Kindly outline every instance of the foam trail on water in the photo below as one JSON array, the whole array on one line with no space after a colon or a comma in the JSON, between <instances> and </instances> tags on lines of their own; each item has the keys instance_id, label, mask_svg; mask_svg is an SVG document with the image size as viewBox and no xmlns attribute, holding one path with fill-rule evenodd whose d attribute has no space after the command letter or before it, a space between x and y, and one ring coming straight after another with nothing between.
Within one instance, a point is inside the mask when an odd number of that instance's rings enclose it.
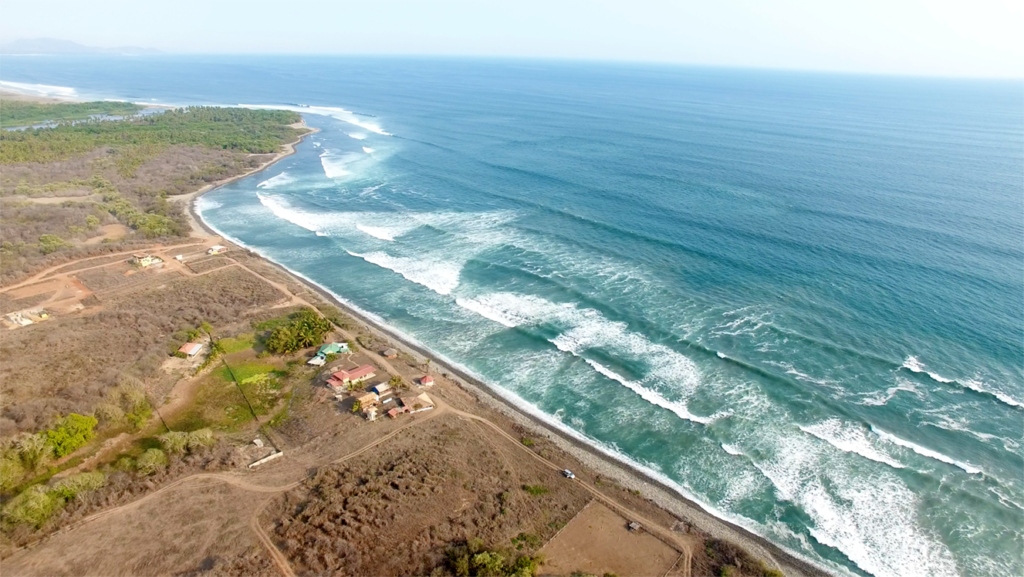
<instances>
[{"instance_id":1,"label":"foam trail on water","mask_svg":"<svg viewBox=\"0 0 1024 577\"><path fill-rule=\"evenodd\" d=\"M374 151L374 149L369 147L363 146L362 149L364 152L368 154L372 154Z\"/></svg>"},{"instance_id":2,"label":"foam trail on water","mask_svg":"<svg viewBox=\"0 0 1024 577\"><path fill-rule=\"evenodd\" d=\"M364 140L367 136L366 134L358 133L346 133L346 135L354 139L360 140Z\"/></svg>"},{"instance_id":3,"label":"foam trail on water","mask_svg":"<svg viewBox=\"0 0 1024 577\"><path fill-rule=\"evenodd\" d=\"M871 430L881 438L894 444L907 448L920 455L930 458L958 467L971 474L983 473L982 470L969 464L961 462L936 451L921 446L879 429L872 425Z\"/></svg>"},{"instance_id":4,"label":"foam trail on water","mask_svg":"<svg viewBox=\"0 0 1024 577\"><path fill-rule=\"evenodd\" d=\"M364 260L370 263L390 270L399 274L408 280L426 287L442 295L447 295L458 286L461 267L454 263L439 261L430 261L420 258L394 257L383 252L374 252L366 254L362 254L346 251L350 255Z\"/></svg>"},{"instance_id":5,"label":"foam trail on water","mask_svg":"<svg viewBox=\"0 0 1024 577\"><path fill-rule=\"evenodd\" d=\"M903 465L875 448L866 435L864 430L859 427L851 426L845 426L838 418L833 418L808 426L799 425L800 430L828 443L841 451L854 453L870 460L885 464L898 469L903 469Z\"/></svg>"},{"instance_id":6,"label":"foam trail on water","mask_svg":"<svg viewBox=\"0 0 1024 577\"><path fill-rule=\"evenodd\" d=\"M294 182L293 178L289 176L287 172L282 172L282 173L261 182L257 184L257 188L272 188Z\"/></svg>"},{"instance_id":7,"label":"foam trail on water","mask_svg":"<svg viewBox=\"0 0 1024 577\"><path fill-rule=\"evenodd\" d=\"M721 446L724 451L730 455L736 456L740 456L744 455L741 449L733 445L722 443Z\"/></svg>"}]
</instances>

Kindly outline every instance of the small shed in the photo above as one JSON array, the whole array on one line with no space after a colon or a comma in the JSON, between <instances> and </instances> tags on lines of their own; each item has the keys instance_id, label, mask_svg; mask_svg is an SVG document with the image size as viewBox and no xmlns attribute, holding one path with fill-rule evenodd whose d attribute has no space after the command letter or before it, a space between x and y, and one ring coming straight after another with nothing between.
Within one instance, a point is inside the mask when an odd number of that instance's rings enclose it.
<instances>
[{"instance_id":1,"label":"small shed","mask_svg":"<svg viewBox=\"0 0 1024 577\"><path fill-rule=\"evenodd\" d=\"M399 415L400 411L398 408L393 408L389 410L388 409L387 414L390 418L395 419Z\"/></svg>"},{"instance_id":2,"label":"small shed","mask_svg":"<svg viewBox=\"0 0 1024 577\"><path fill-rule=\"evenodd\" d=\"M164 263L161 258L149 254L139 253L135 253L131 259L131 263L143 268Z\"/></svg>"},{"instance_id":3,"label":"small shed","mask_svg":"<svg viewBox=\"0 0 1024 577\"><path fill-rule=\"evenodd\" d=\"M378 395L380 395L391 390L390 384L384 383L379 383L372 388L372 391Z\"/></svg>"},{"instance_id":4,"label":"small shed","mask_svg":"<svg viewBox=\"0 0 1024 577\"><path fill-rule=\"evenodd\" d=\"M220 245L213 245L207 252L208 255L212 255L219 254L223 253L227 251L227 247Z\"/></svg>"},{"instance_id":5,"label":"small shed","mask_svg":"<svg viewBox=\"0 0 1024 577\"><path fill-rule=\"evenodd\" d=\"M375 421L377 417L378 411L377 407L373 406L370 406L363 410L363 414L368 421Z\"/></svg>"},{"instance_id":6,"label":"small shed","mask_svg":"<svg viewBox=\"0 0 1024 577\"><path fill-rule=\"evenodd\" d=\"M188 359L192 359L203 350L203 344L199 343L186 343L179 348L178 352L185 354Z\"/></svg>"},{"instance_id":7,"label":"small shed","mask_svg":"<svg viewBox=\"0 0 1024 577\"><path fill-rule=\"evenodd\" d=\"M385 358L392 359L397 358L398 354L397 350L393 348L388 348L381 353Z\"/></svg>"},{"instance_id":8,"label":"small shed","mask_svg":"<svg viewBox=\"0 0 1024 577\"><path fill-rule=\"evenodd\" d=\"M434 385L435 380L431 375L427 375L419 379L419 382L421 386L429 387Z\"/></svg>"},{"instance_id":9,"label":"small shed","mask_svg":"<svg viewBox=\"0 0 1024 577\"><path fill-rule=\"evenodd\" d=\"M326 362L326 357L322 355L318 354L308 360L306 364L314 366L323 366Z\"/></svg>"}]
</instances>

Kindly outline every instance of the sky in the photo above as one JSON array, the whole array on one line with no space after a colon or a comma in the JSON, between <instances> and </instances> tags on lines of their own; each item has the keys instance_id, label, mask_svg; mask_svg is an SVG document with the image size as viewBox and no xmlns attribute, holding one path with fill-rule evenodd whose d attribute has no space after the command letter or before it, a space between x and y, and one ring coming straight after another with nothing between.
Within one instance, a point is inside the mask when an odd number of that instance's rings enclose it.
<instances>
[{"instance_id":1,"label":"sky","mask_svg":"<svg viewBox=\"0 0 1024 577\"><path fill-rule=\"evenodd\" d=\"M65 0L0 0L0 41L39 37L64 39L99 47L130 46L149 47L172 53L344 54L486 56L657 62L702 65L933 76L1024 77L1024 0L702 0L698 1L608 0L429 0L307 0L288 4L279 0L174 0L167 2Z\"/></svg>"}]
</instances>

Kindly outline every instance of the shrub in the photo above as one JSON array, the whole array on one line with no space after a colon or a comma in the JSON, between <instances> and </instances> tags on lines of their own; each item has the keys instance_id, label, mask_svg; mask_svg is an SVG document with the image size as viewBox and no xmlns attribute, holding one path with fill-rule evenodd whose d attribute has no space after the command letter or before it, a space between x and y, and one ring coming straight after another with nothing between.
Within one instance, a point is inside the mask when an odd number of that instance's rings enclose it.
<instances>
[{"instance_id":1,"label":"shrub","mask_svg":"<svg viewBox=\"0 0 1024 577\"><path fill-rule=\"evenodd\" d=\"M116 425L125 421L125 414L122 408L115 404L109 402L98 405L95 410L95 414L99 421L105 426Z\"/></svg>"},{"instance_id":2,"label":"shrub","mask_svg":"<svg viewBox=\"0 0 1024 577\"><path fill-rule=\"evenodd\" d=\"M33 434L24 433L15 442L16 451L21 461L24 465L28 472L32 472L47 461L53 454L48 442L48 438L45 432Z\"/></svg>"},{"instance_id":3,"label":"shrub","mask_svg":"<svg viewBox=\"0 0 1024 577\"><path fill-rule=\"evenodd\" d=\"M721 568L719 573L720 577L733 577L736 575L735 570L736 568L730 565L726 565Z\"/></svg>"},{"instance_id":4,"label":"shrub","mask_svg":"<svg viewBox=\"0 0 1024 577\"><path fill-rule=\"evenodd\" d=\"M145 475L153 474L167 464L167 458L164 452L156 448L152 448L145 451L136 461L136 467L137 471Z\"/></svg>"},{"instance_id":5,"label":"shrub","mask_svg":"<svg viewBox=\"0 0 1024 577\"><path fill-rule=\"evenodd\" d=\"M70 248L72 245L57 235L49 234L44 234L39 237L39 251L43 254L49 254L63 248Z\"/></svg>"},{"instance_id":6,"label":"shrub","mask_svg":"<svg viewBox=\"0 0 1024 577\"><path fill-rule=\"evenodd\" d=\"M526 437L522 437L521 441L524 446L531 447L535 445L535 442L531 439Z\"/></svg>"},{"instance_id":7,"label":"shrub","mask_svg":"<svg viewBox=\"0 0 1024 577\"><path fill-rule=\"evenodd\" d=\"M189 434L185 432L172 431L158 436L158 438L162 446L167 453L175 454L184 452L188 446Z\"/></svg>"},{"instance_id":8,"label":"shrub","mask_svg":"<svg viewBox=\"0 0 1024 577\"><path fill-rule=\"evenodd\" d=\"M55 457L59 458L71 453L89 441L94 435L94 429L98 422L94 417L72 413L58 421L55 428L46 431L47 439Z\"/></svg>"},{"instance_id":9,"label":"shrub","mask_svg":"<svg viewBox=\"0 0 1024 577\"><path fill-rule=\"evenodd\" d=\"M211 429L204 428L188 433L187 447L190 452L202 447L212 445L216 439Z\"/></svg>"},{"instance_id":10,"label":"shrub","mask_svg":"<svg viewBox=\"0 0 1024 577\"><path fill-rule=\"evenodd\" d=\"M0 490L7 491L15 487L20 480L25 476L25 469L19 459L14 455L4 456L0 461Z\"/></svg>"},{"instance_id":11,"label":"shrub","mask_svg":"<svg viewBox=\"0 0 1024 577\"><path fill-rule=\"evenodd\" d=\"M102 472L95 471L81 473L69 476L59 481L52 487L51 492L56 494L66 500L72 499L84 493L95 490L103 486L106 481L105 476Z\"/></svg>"},{"instance_id":12,"label":"shrub","mask_svg":"<svg viewBox=\"0 0 1024 577\"><path fill-rule=\"evenodd\" d=\"M523 485L522 488L524 491L533 496L538 496L546 494L550 491L547 488L541 485Z\"/></svg>"},{"instance_id":13,"label":"shrub","mask_svg":"<svg viewBox=\"0 0 1024 577\"><path fill-rule=\"evenodd\" d=\"M45 487L36 485L27 489L9 501L4 508L4 519L5 523L34 525L39 528L63 503L59 497L47 491Z\"/></svg>"}]
</instances>

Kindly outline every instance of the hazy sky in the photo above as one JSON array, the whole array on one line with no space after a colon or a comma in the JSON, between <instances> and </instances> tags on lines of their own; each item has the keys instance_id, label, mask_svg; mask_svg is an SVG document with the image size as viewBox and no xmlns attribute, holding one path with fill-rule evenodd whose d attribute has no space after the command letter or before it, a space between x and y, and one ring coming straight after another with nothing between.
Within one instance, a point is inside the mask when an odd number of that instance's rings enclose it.
<instances>
[{"instance_id":1,"label":"hazy sky","mask_svg":"<svg viewBox=\"0 0 1024 577\"><path fill-rule=\"evenodd\" d=\"M953 76L1024 76L1024 0L741 0L661 1L639 0L510 0L505 2L456 0L264 1L169 0L164 2L3 0L0 10L0 39L52 37L103 47L130 45L157 48L166 52L468 55L647 61L716 65Z\"/></svg>"}]
</instances>

